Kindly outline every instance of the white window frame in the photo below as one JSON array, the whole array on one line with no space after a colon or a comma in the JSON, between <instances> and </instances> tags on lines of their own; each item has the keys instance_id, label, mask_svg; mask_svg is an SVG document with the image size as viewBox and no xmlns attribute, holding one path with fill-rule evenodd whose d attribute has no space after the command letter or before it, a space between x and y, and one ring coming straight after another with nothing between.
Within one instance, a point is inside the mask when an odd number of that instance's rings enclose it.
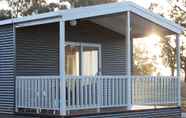
<instances>
[{"instance_id":1,"label":"white window frame","mask_svg":"<svg viewBox=\"0 0 186 118\"><path fill-rule=\"evenodd\" d=\"M82 42L84 43L80 42L72 42L68 41L64 43L66 44L65 45L79 46L80 48L80 60L79 58L80 62L79 68L80 66L80 71L79 75L82 76L83 68L83 57L82 52L83 54L83 49L86 47L91 47L89 48L93 47L98 48L98 72L100 76L102 73L102 53L101 55L102 49L101 51L102 47L101 49L101 44L93 43L86 43Z\"/></svg>"}]
</instances>

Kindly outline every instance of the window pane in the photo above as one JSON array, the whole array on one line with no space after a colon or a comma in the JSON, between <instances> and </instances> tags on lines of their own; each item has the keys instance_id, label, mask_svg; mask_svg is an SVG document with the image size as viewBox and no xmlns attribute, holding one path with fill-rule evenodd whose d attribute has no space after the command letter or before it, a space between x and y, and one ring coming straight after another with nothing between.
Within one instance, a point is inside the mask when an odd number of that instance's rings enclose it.
<instances>
[{"instance_id":1,"label":"window pane","mask_svg":"<svg viewBox=\"0 0 186 118\"><path fill-rule=\"evenodd\" d=\"M80 47L78 46L66 45L65 48L65 74L67 75L71 75L78 76L79 74L79 63L80 63L79 59L80 53L79 54L80 50Z\"/></svg>"},{"instance_id":2,"label":"window pane","mask_svg":"<svg viewBox=\"0 0 186 118\"><path fill-rule=\"evenodd\" d=\"M82 74L87 76L91 76L96 75L98 74L98 70L99 66L98 67L99 61L99 52L98 48L96 48L84 47L83 50L83 65L82 63L83 67L83 72Z\"/></svg>"}]
</instances>

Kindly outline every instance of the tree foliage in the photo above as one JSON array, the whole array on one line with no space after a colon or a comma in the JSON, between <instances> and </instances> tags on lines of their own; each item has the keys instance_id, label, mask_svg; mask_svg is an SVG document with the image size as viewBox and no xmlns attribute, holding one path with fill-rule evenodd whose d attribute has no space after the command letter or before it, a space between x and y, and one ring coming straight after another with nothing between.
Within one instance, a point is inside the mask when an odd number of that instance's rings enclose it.
<instances>
[{"instance_id":1,"label":"tree foliage","mask_svg":"<svg viewBox=\"0 0 186 118\"><path fill-rule=\"evenodd\" d=\"M46 0L11 0L9 1L8 2L8 3L13 12L13 16L16 17L21 16L25 16L30 15L30 11L35 12L37 12L42 9L43 11L43 9L46 4Z\"/></svg>"},{"instance_id":2,"label":"tree foliage","mask_svg":"<svg viewBox=\"0 0 186 118\"><path fill-rule=\"evenodd\" d=\"M64 0L70 2L74 7L88 6L93 5L101 4L113 2L118 1L116 0ZM62 1L63 1L63 0L62 0Z\"/></svg>"},{"instance_id":3,"label":"tree foliage","mask_svg":"<svg viewBox=\"0 0 186 118\"><path fill-rule=\"evenodd\" d=\"M184 39L186 39L186 11L182 8L185 8L186 6L186 0L177 0L176 2L173 0L171 1L174 3L171 11L170 16L175 22L179 24L185 28L185 31L183 33ZM181 68L184 72L185 74L185 83L186 81L186 54L184 53L186 50L186 46L185 42L186 42L185 40L182 40L181 47L181 51L180 55L181 59ZM182 6L179 5L181 4Z\"/></svg>"},{"instance_id":4,"label":"tree foliage","mask_svg":"<svg viewBox=\"0 0 186 118\"><path fill-rule=\"evenodd\" d=\"M11 18L11 11L9 10L0 10L0 20L8 19Z\"/></svg>"},{"instance_id":5,"label":"tree foliage","mask_svg":"<svg viewBox=\"0 0 186 118\"><path fill-rule=\"evenodd\" d=\"M145 52L146 48L145 47L143 48L137 47L139 46L134 46L134 50L133 57L134 60L133 65L133 74L136 75L151 75L155 73L156 72L156 68L153 63L155 61L149 57L148 58L148 54L147 56Z\"/></svg>"},{"instance_id":6,"label":"tree foliage","mask_svg":"<svg viewBox=\"0 0 186 118\"><path fill-rule=\"evenodd\" d=\"M161 54L162 52L161 57L162 58L165 65L169 67L170 67L171 71L171 75L174 76L175 71L176 67L176 50L175 41L173 38L171 41L171 37L165 37L161 39Z\"/></svg>"},{"instance_id":7,"label":"tree foliage","mask_svg":"<svg viewBox=\"0 0 186 118\"><path fill-rule=\"evenodd\" d=\"M186 0L173 0L171 1L172 3L172 7L171 11L169 15L171 19L175 21L177 23L186 28L186 16L186 11L181 8L186 6ZM184 43L185 41L183 40L181 44L181 51L180 55L181 59L181 69L184 71L185 75L185 82L186 80L186 55L184 53L186 50L186 45ZM174 50L174 55L172 55L172 58L176 56L176 47L174 47L170 45L164 45L166 46L174 49L173 52ZM186 29L185 30L183 33L184 39L186 38ZM167 55L169 54L167 51ZM181 5L183 6L180 6Z\"/></svg>"},{"instance_id":8,"label":"tree foliage","mask_svg":"<svg viewBox=\"0 0 186 118\"><path fill-rule=\"evenodd\" d=\"M65 9L65 6L64 6L59 3L61 3L65 1L70 2L72 6L77 7L92 5L101 4L111 2L117 1L115 0L62 0L58 3L53 3L47 4L46 0L11 0L9 1L8 2L8 3L10 7L11 9L12 7L13 12L13 16L15 17L22 16L26 16L34 14L32 13L38 14L47 12L52 11L54 11L56 8L61 9Z\"/></svg>"},{"instance_id":9,"label":"tree foliage","mask_svg":"<svg viewBox=\"0 0 186 118\"><path fill-rule=\"evenodd\" d=\"M12 10L12 14L14 17L18 17L19 15L22 16L23 16L23 12L24 12L29 8L30 4L30 0L9 0L8 3L10 7Z\"/></svg>"},{"instance_id":10,"label":"tree foliage","mask_svg":"<svg viewBox=\"0 0 186 118\"><path fill-rule=\"evenodd\" d=\"M171 38L173 37L165 37L162 41L162 57L164 61L165 64L169 66L172 72L172 76L176 68L176 48L175 44L173 45L171 44L176 42L175 41L175 36L173 41ZM170 1L171 7L170 12L168 14L168 17L172 18L170 19L172 20L184 27L186 28L186 15L186 11L182 8L186 8L186 0L172 0ZM186 41L182 40L181 47L181 51L180 55L181 59L181 68L184 72L185 76L185 82L186 80L186 54L184 53L186 50L186 46L184 42ZM184 39L186 38L186 29L185 30L183 33ZM162 14L165 16L167 15L166 13L165 13ZM155 7L159 7L157 6L152 6Z\"/></svg>"},{"instance_id":11,"label":"tree foliage","mask_svg":"<svg viewBox=\"0 0 186 118\"><path fill-rule=\"evenodd\" d=\"M136 65L136 63L133 68L133 73L134 75L138 75L145 76L143 75L147 76L151 76L153 73L153 72L157 71L156 70L155 66L151 63L148 63L144 64L140 64Z\"/></svg>"}]
</instances>

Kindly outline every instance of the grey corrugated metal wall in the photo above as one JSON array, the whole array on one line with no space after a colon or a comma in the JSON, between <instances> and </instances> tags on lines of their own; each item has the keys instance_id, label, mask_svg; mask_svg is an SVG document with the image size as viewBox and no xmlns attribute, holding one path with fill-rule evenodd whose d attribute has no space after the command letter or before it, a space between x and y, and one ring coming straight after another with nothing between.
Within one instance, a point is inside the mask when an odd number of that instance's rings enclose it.
<instances>
[{"instance_id":1,"label":"grey corrugated metal wall","mask_svg":"<svg viewBox=\"0 0 186 118\"><path fill-rule=\"evenodd\" d=\"M14 65L15 67L15 44L14 32L13 27L12 25L8 25L6 26L0 26L0 113L13 113L14 111L14 89L15 75Z\"/></svg>"},{"instance_id":2,"label":"grey corrugated metal wall","mask_svg":"<svg viewBox=\"0 0 186 118\"><path fill-rule=\"evenodd\" d=\"M59 75L58 66L58 56L59 26L58 22L54 24L50 24L30 27L17 29L16 36L17 60L16 67L17 67L16 71L17 75L33 76L40 75ZM89 42L101 44L102 48L102 73L105 75L125 75L127 71L127 57L126 49L125 37L93 23L85 21L81 21L83 22L78 22L78 25L74 27L71 26L66 23L66 41Z\"/></svg>"},{"instance_id":3,"label":"grey corrugated metal wall","mask_svg":"<svg viewBox=\"0 0 186 118\"><path fill-rule=\"evenodd\" d=\"M102 48L102 74L107 75L125 75L127 72L127 44L124 36L121 35L115 32L109 30L93 23L86 21L81 21L83 22L78 22L77 26L66 26L66 40L70 41L79 42L89 42L101 44Z\"/></svg>"},{"instance_id":4,"label":"grey corrugated metal wall","mask_svg":"<svg viewBox=\"0 0 186 118\"><path fill-rule=\"evenodd\" d=\"M17 47L16 54L16 75L18 76L22 75L27 76L49 75L58 75L58 43L59 39L58 30L58 24L53 24L51 25L43 25L30 27L22 28L18 28L16 32L16 49Z\"/></svg>"}]
</instances>

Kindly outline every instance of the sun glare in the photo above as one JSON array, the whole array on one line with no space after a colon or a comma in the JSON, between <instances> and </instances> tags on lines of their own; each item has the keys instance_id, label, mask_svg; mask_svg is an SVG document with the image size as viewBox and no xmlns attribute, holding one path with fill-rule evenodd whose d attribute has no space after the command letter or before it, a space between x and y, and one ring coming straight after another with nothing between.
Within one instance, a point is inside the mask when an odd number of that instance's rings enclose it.
<instances>
[{"instance_id":1,"label":"sun glare","mask_svg":"<svg viewBox=\"0 0 186 118\"><path fill-rule=\"evenodd\" d=\"M161 38L158 34L154 33L151 34L143 38L139 38L134 41L134 47L138 49L143 50L143 54L140 54L144 57L146 57L150 60L147 60L154 65L156 67L157 71L158 72L154 72L153 75L156 75L158 73L161 75L168 75L170 74L169 69L167 69L164 65L162 61L161 54L160 42Z\"/></svg>"},{"instance_id":2,"label":"sun glare","mask_svg":"<svg viewBox=\"0 0 186 118\"><path fill-rule=\"evenodd\" d=\"M149 35L148 38L151 39L158 40L159 41L160 40L160 36L154 33L154 34Z\"/></svg>"},{"instance_id":3,"label":"sun glare","mask_svg":"<svg viewBox=\"0 0 186 118\"><path fill-rule=\"evenodd\" d=\"M144 42L144 43L146 46L147 47L152 50L156 51L157 54L156 46L157 48L158 45L160 40L160 36L158 36L158 35L154 33L155 34L151 34L148 36L143 38Z\"/></svg>"}]
</instances>

